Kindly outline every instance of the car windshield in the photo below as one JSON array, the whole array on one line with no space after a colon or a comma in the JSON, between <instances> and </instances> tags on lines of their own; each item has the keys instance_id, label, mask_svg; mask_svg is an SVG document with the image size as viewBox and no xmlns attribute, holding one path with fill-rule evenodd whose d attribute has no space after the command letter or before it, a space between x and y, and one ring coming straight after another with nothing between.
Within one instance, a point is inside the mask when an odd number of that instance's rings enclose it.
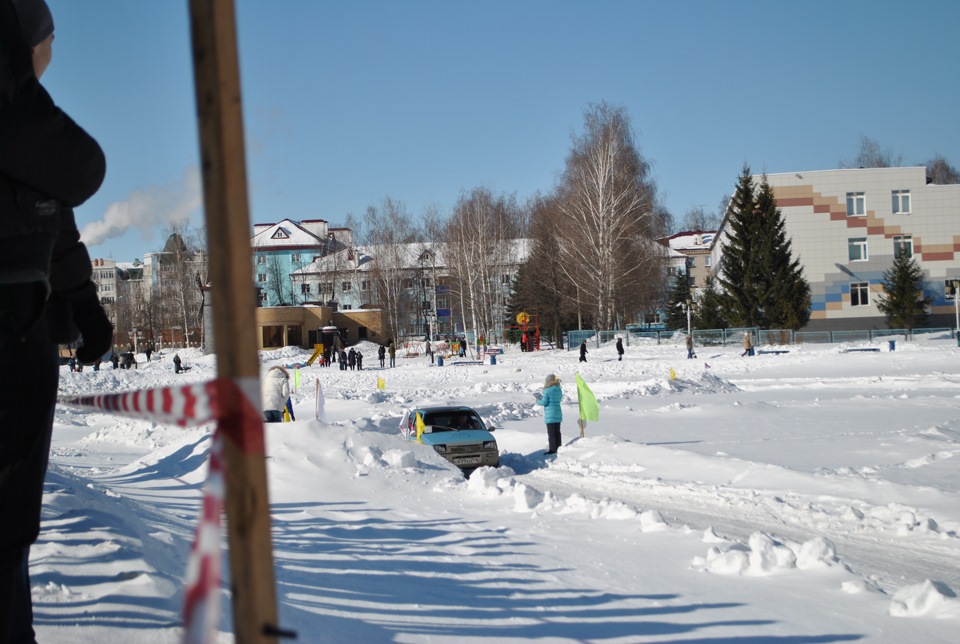
<instances>
[{"instance_id":1,"label":"car windshield","mask_svg":"<svg viewBox=\"0 0 960 644\"><path fill-rule=\"evenodd\" d=\"M483 424L474 412L439 412L432 414L427 414L424 420L424 424L432 426L434 432L483 429Z\"/></svg>"}]
</instances>

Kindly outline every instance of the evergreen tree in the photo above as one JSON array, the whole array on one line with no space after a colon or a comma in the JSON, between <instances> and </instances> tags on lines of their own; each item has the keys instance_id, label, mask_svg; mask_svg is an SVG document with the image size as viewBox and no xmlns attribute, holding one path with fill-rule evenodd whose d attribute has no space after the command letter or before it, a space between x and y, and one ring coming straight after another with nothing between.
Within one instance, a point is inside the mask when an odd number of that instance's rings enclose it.
<instances>
[{"instance_id":1,"label":"evergreen tree","mask_svg":"<svg viewBox=\"0 0 960 644\"><path fill-rule=\"evenodd\" d=\"M763 258L765 266L761 276L766 282L762 302L767 320L768 328L798 330L808 323L810 315L810 285L804 277L800 261L792 256L791 241L787 238L783 216L777 205L772 191L764 175L757 199L757 211L761 218L762 237L764 246Z\"/></svg>"},{"instance_id":2,"label":"evergreen tree","mask_svg":"<svg viewBox=\"0 0 960 644\"><path fill-rule=\"evenodd\" d=\"M724 249L718 279L723 291L719 297L722 316L734 327L779 328L797 330L809 321L810 287L803 275L799 260L792 257L791 243L786 234L782 213L777 207L773 192L764 177L758 189L753 182L749 167L745 164L728 210L729 242Z\"/></svg>"},{"instance_id":3,"label":"evergreen tree","mask_svg":"<svg viewBox=\"0 0 960 644\"><path fill-rule=\"evenodd\" d=\"M666 318L665 323L669 329L686 331L687 327L687 316L685 308L691 299L689 279L689 274L685 271L677 274L674 281L673 287L670 292L668 302L666 308Z\"/></svg>"},{"instance_id":4,"label":"evergreen tree","mask_svg":"<svg viewBox=\"0 0 960 644\"><path fill-rule=\"evenodd\" d=\"M721 295L716 286L715 280L709 279L706 287L700 292L696 303L694 321L695 326L700 329L722 329L729 326L722 313Z\"/></svg>"},{"instance_id":5,"label":"evergreen tree","mask_svg":"<svg viewBox=\"0 0 960 644\"><path fill-rule=\"evenodd\" d=\"M724 318L734 327L757 327L766 328L766 320L762 306L763 294L766 285L760 270L762 259L762 246L761 219L758 215L754 187L749 166L745 164L741 173L735 193L730 202L728 210L729 243L724 247L718 279L723 291L721 295L721 311Z\"/></svg>"},{"instance_id":6,"label":"evergreen tree","mask_svg":"<svg viewBox=\"0 0 960 644\"><path fill-rule=\"evenodd\" d=\"M910 332L914 328L925 325L928 317L927 309L933 298L923 295L923 272L913 257L908 255L906 245L901 245L897 256L892 265L883 275L885 295L878 296L877 308L885 315L889 328L903 328Z\"/></svg>"}]
</instances>

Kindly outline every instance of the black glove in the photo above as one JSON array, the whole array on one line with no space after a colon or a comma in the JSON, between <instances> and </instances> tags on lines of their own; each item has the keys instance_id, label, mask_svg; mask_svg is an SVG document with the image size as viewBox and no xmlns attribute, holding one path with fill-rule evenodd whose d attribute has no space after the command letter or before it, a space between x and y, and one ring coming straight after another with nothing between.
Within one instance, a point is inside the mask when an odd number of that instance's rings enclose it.
<instances>
[{"instance_id":1,"label":"black glove","mask_svg":"<svg viewBox=\"0 0 960 644\"><path fill-rule=\"evenodd\" d=\"M112 348L113 332L113 327L97 298L94 296L71 302L73 311L73 322L81 332L82 344L76 351L76 357L83 364L91 364L104 355Z\"/></svg>"}]
</instances>

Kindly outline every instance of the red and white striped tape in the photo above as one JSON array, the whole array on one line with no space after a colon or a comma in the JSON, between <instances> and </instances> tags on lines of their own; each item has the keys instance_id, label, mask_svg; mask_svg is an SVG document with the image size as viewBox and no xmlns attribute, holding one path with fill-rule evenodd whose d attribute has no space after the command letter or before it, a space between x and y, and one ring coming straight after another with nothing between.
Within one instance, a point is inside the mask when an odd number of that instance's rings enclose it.
<instances>
[{"instance_id":1,"label":"red and white striped tape","mask_svg":"<svg viewBox=\"0 0 960 644\"><path fill-rule=\"evenodd\" d=\"M210 450L208 475L203 488L202 513L197 526L186 573L186 588L184 604L184 642L191 644L205 644L215 641L220 615L221 522L226 490L226 462L224 456L223 435L229 436L243 452L265 454L261 417L248 394L232 380L221 378L207 383L119 393L58 398L58 403L101 410L116 414L174 424L184 427L201 425L217 421ZM256 382L243 382L251 392L257 391Z\"/></svg>"},{"instance_id":2,"label":"red and white striped tape","mask_svg":"<svg viewBox=\"0 0 960 644\"><path fill-rule=\"evenodd\" d=\"M214 635L217 631L220 614L220 553L221 519L225 495L225 484L226 478L222 434L217 430L214 434L210 454L208 476L204 484L202 513L197 526L186 574L186 588L184 602L184 632L183 641L188 644L207 644L214 641Z\"/></svg>"},{"instance_id":3,"label":"red and white striped tape","mask_svg":"<svg viewBox=\"0 0 960 644\"><path fill-rule=\"evenodd\" d=\"M84 407L88 407L123 415L178 425L182 427L200 425L215 421L220 417L217 392L221 381L217 380L206 383L118 393L80 396L62 396L58 398L58 403Z\"/></svg>"}]
</instances>

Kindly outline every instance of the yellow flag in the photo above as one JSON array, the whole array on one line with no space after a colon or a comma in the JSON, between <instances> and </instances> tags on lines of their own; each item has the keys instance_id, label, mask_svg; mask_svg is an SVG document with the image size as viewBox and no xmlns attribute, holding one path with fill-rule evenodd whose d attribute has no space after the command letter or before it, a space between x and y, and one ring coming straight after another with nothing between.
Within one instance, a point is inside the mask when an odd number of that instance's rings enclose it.
<instances>
[{"instance_id":1,"label":"yellow flag","mask_svg":"<svg viewBox=\"0 0 960 644\"><path fill-rule=\"evenodd\" d=\"M671 367L669 374L670 380L672 380L676 379L677 375L674 369L672 368Z\"/></svg>"},{"instance_id":2,"label":"yellow flag","mask_svg":"<svg viewBox=\"0 0 960 644\"><path fill-rule=\"evenodd\" d=\"M581 376L577 372L576 379L580 419L595 421L599 420L599 406L596 398L589 386L582 380Z\"/></svg>"},{"instance_id":3,"label":"yellow flag","mask_svg":"<svg viewBox=\"0 0 960 644\"><path fill-rule=\"evenodd\" d=\"M385 388L385 380L382 378L378 377L377 380L377 389L380 390L384 390Z\"/></svg>"},{"instance_id":4,"label":"yellow flag","mask_svg":"<svg viewBox=\"0 0 960 644\"><path fill-rule=\"evenodd\" d=\"M419 412L417 412L415 424L416 428L417 442L422 444L422 435L425 428L425 425L421 416Z\"/></svg>"}]
</instances>

